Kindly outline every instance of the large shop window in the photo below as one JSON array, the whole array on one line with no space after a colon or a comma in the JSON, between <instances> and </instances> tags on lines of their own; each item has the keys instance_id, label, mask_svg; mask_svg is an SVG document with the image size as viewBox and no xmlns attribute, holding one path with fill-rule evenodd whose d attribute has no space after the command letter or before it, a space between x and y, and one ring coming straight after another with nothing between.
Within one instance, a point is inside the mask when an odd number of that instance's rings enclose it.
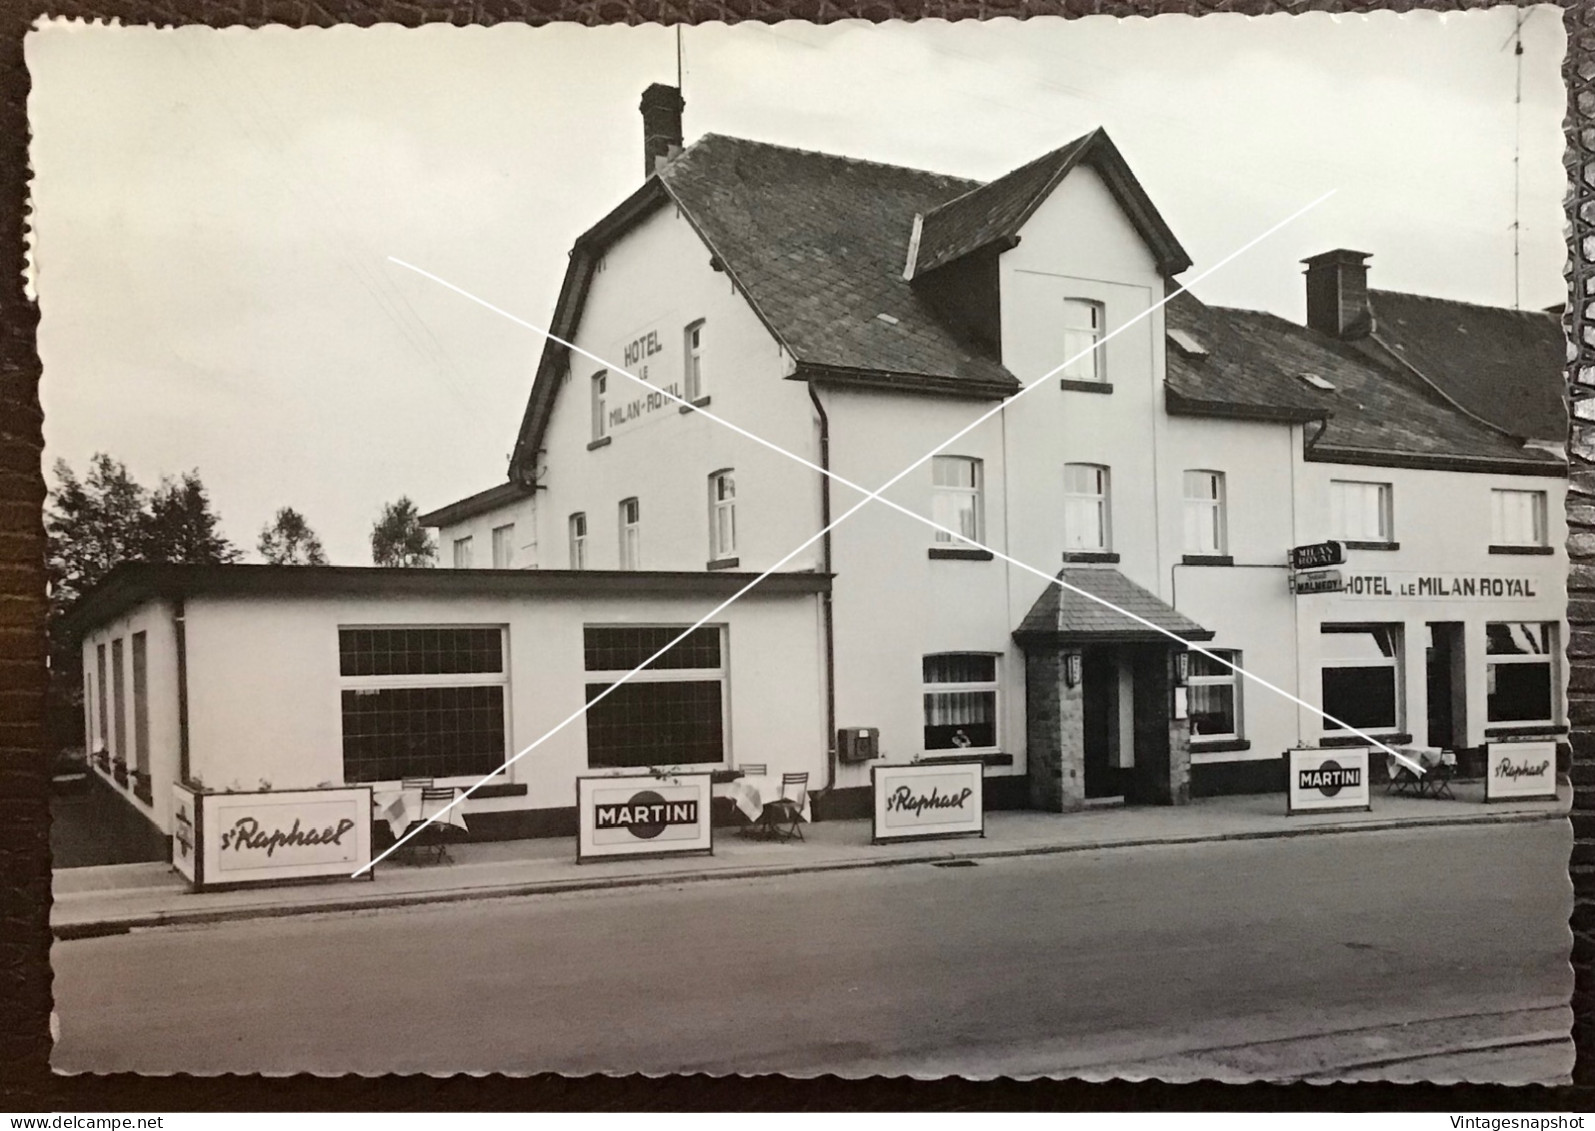
<instances>
[{"instance_id":1,"label":"large shop window","mask_svg":"<svg viewBox=\"0 0 1595 1131\"><path fill-rule=\"evenodd\" d=\"M974 542L984 542L982 515L982 461L974 458L955 456L935 456L932 461L933 499L932 519L940 526L957 532ZM966 545L941 529L933 532L933 543L941 545Z\"/></svg>"},{"instance_id":2,"label":"large shop window","mask_svg":"<svg viewBox=\"0 0 1595 1131\"><path fill-rule=\"evenodd\" d=\"M1392 503L1391 485L1387 483L1341 480L1331 480L1330 487L1331 537L1354 542L1389 542L1393 540Z\"/></svg>"},{"instance_id":3,"label":"large shop window","mask_svg":"<svg viewBox=\"0 0 1595 1131\"><path fill-rule=\"evenodd\" d=\"M1400 665L1400 625L1326 625L1321 626L1322 675L1321 704L1325 713L1340 721L1323 720L1325 731L1341 730L1344 724L1371 733L1399 731L1401 722Z\"/></svg>"},{"instance_id":4,"label":"large shop window","mask_svg":"<svg viewBox=\"0 0 1595 1131\"><path fill-rule=\"evenodd\" d=\"M1553 692L1555 624L1503 622L1486 624L1487 684L1487 720L1492 723L1553 723L1555 709Z\"/></svg>"},{"instance_id":5,"label":"large shop window","mask_svg":"<svg viewBox=\"0 0 1595 1131\"><path fill-rule=\"evenodd\" d=\"M1184 552L1193 555L1222 555L1226 553L1225 479L1223 472L1201 470L1186 470L1184 474Z\"/></svg>"},{"instance_id":6,"label":"large shop window","mask_svg":"<svg viewBox=\"0 0 1595 1131\"><path fill-rule=\"evenodd\" d=\"M1109 468L1087 464L1066 464L1064 471L1064 552L1107 552L1111 547L1109 477Z\"/></svg>"},{"instance_id":7,"label":"large shop window","mask_svg":"<svg viewBox=\"0 0 1595 1131\"><path fill-rule=\"evenodd\" d=\"M1199 652L1191 651L1189 655L1187 686L1188 711L1191 742L1197 742L1242 738L1241 714L1240 678L1234 668ZM1237 667L1241 666L1240 652L1213 649L1213 655Z\"/></svg>"},{"instance_id":8,"label":"large shop window","mask_svg":"<svg viewBox=\"0 0 1595 1131\"><path fill-rule=\"evenodd\" d=\"M623 683L618 682L684 633L684 626L587 626L584 633L585 650L588 764L593 769L607 768L723 765L726 761L726 673L722 627L702 626ZM594 699L617 682L619 686L599 701Z\"/></svg>"},{"instance_id":9,"label":"large shop window","mask_svg":"<svg viewBox=\"0 0 1595 1131\"><path fill-rule=\"evenodd\" d=\"M415 777L482 777L500 769L506 758L505 696L507 677L502 627L463 627L343 628L339 630L344 776L346 782L383 782Z\"/></svg>"},{"instance_id":10,"label":"large shop window","mask_svg":"<svg viewBox=\"0 0 1595 1131\"><path fill-rule=\"evenodd\" d=\"M1542 491L1496 489L1491 491L1492 545L1520 547L1541 547L1547 545L1546 493Z\"/></svg>"},{"instance_id":11,"label":"large shop window","mask_svg":"<svg viewBox=\"0 0 1595 1131\"><path fill-rule=\"evenodd\" d=\"M1064 300L1064 332L1063 349L1065 361L1062 376L1066 380L1089 382L1101 382L1107 379L1100 346L1105 318L1103 304L1094 301L1070 298Z\"/></svg>"},{"instance_id":12,"label":"large shop window","mask_svg":"<svg viewBox=\"0 0 1595 1131\"><path fill-rule=\"evenodd\" d=\"M999 687L996 655L976 653L946 653L924 656L923 661L924 745L925 751L966 750L973 752L995 752L999 751L998 720Z\"/></svg>"}]
</instances>

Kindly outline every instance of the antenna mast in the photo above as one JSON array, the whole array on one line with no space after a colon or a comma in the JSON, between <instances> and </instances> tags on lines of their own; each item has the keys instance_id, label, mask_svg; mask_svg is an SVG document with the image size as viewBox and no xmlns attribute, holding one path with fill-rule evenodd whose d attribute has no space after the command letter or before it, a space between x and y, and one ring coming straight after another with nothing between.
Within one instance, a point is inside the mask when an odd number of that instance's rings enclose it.
<instances>
[{"instance_id":1,"label":"antenna mast","mask_svg":"<svg viewBox=\"0 0 1595 1131\"><path fill-rule=\"evenodd\" d=\"M1520 172L1523 59L1524 51L1520 32L1527 17L1519 2L1512 39L1515 59L1513 190L1513 264L1514 310L1521 310L1520 253L1521 236L1520 225L1521 177Z\"/></svg>"}]
</instances>

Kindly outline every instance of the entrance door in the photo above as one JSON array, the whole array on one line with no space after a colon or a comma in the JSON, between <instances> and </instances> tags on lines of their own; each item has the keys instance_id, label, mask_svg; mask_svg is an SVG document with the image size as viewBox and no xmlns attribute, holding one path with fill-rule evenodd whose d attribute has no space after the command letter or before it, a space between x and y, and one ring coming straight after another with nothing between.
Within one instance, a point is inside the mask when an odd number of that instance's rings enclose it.
<instances>
[{"instance_id":1,"label":"entrance door","mask_svg":"<svg viewBox=\"0 0 1595 1131\"><path fill-rule=\"evenodd\" d=\"M1454 748L1461 721L1458 708L1459 694L1464 691L1462 668L1462 624L1454 622L1440 622L1427 625L1429 638L1426 650L1427 717L1427 744L1432 747Z\"/></svg>"},{"instance_id":2,"label":"entrance door","mask_svg":"<svg viewBox=\"0 0 1595 1131\"><path fill-rule=\"evenodd\" d=\"M1084 651L1082 662L1082 711L1084 792L1087 799L1123 797L1125 772L1120 766L1119 731L1119 666L1112 651L1105 648L1089 648Z\"/></svg>"}]
</instances>

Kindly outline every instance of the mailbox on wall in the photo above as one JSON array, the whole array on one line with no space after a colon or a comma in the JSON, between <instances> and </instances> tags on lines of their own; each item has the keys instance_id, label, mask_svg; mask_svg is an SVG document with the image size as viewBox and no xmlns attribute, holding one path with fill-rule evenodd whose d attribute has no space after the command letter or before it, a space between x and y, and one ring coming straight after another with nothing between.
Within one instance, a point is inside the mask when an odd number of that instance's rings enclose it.
<instances>
[{"instance_id":1,"label":"mailbox on wall","mask_svg":"<svg viewBox=\"0 0 1595 1131\"><path fill-rule=\"evenodd\" d=\"M838 735L838 758L845 763L856 763L868 761L879 757L879 728L842 728Z\"/></svg>"}]
</instances>

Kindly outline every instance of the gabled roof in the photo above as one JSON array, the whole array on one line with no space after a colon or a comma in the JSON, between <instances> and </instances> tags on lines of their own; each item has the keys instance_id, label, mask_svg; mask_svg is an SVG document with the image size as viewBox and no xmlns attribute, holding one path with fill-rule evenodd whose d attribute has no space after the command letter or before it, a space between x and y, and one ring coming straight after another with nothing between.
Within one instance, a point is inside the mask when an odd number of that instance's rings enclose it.
<instances>
[{"instance_id":1,"label":"gabled roof","mask_svg":"<svg viewBox=\"0 0 1595 1131\"><path fill-rule=\"evenodd\" d=\"M1369 299L1374 318L1373 346L1386 348L1390 355L1409 365L1464 409L1517 436L1562 444L1568 439L1568 412L1565 394L1566 343L1559 316L1537 311L1518 311L1405 293L1369 290Z\"/></svg>"},{"instance_id":2,"label":"gabled roof","mask_svg":"<svg viewBox=\"0 0 1595 1131\"><path fill-rule=\"evenodd\" d=\"M1023 643L1058 643L1115 640L1167 640L1167 636L1089 598L1062 586L1049 584L1013 634ZM1107 567L1083 566L1063 568L1056 577L1069 585L1101 598L1185 640L1212 640L1214 633L1182 614L1145 589L1128 580L1120 571Z\"/></svg>"},{"instance_id":3,"label":"gabled roof","mask_svg":"<svg viewBox=\"0 0 1595 1131\"><path fill-rule=\"evenodd\" d=\"M454 525L478 514L484 513L531 495L535 489L512 481L487 489L418 517L420 525L434 528Z\"/></svg>"},{"instance_id":4,"label":"gabled roof","mask_svg":"<svg viewBox=\"0 0 1595 1131\"><path fill-rule=\"evenodd\" d=\"M1173 276L1190 267L1191 261L1107 135L1100 128L985 185L974 188L924 214L916 254L908 272L911 277L925 274L998 242L1013 240L1034 212L1072 170L1084 163L1095 168L1153 253L1164 275Z\"/></svg>"},{"instance_id":5,"label":"gabled roof","mask_svg":"<svg viewBox=\"0 0 1595 1131\"><path fill-rule=\"evenodd\" d=\"M1468 418L1422 381L1393 364L1380 364L1355 347L1268 313L1208 306L1187 293L1176 296L1167 306L1167 327L1184 331L1209 350L1207 357L1189 358L1176 349L1167 351L1166 403L1170 413L1270 420L1324 421L1323 431L1311 440L1308 458L1332 462L1399 464L1551 475L1561 474L1562 463L1549 453L1525 447L1506 432ZM1323 390L1303 379L1309 373L1333 386Z\"/></svg>"}]
</instances>

